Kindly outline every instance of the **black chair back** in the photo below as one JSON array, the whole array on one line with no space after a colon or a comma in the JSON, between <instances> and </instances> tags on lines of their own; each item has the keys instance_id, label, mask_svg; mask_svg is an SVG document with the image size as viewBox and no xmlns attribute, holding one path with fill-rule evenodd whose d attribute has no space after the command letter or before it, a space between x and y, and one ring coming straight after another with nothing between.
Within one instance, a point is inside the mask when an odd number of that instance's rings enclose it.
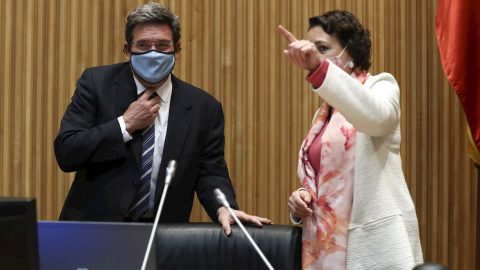
<instances>
[{"instance_id":1,"label":"black chair back","mask_svg":"<svg viewBox=\"0 0 480 270\"><path fill-rule=\"evenodd\" d=\"M232 225L232 232L230 236L226 236L220 224L214 223L186 223L182 224L159 224L156 234L156 261L157 269L194 269L198 270L207 269L252 269L269 269L241 229L236 225ZM246 229L275 270L290 269L301 269L302 228L297 226L273 225L264 225L262 229L252 225L245 225Z\"/></svg>"},{"instance_id":2,"label":"black chair back","mask_svg":"<svg viewBox=\"0 0 480 270\"><path fill-rule=\"evenodd\" d=\"M424 263L426 264L417 265L417 266L412 269L414 270L449 270L449 268L444 265L436 263Z\"/></svg>"}]
</instances>

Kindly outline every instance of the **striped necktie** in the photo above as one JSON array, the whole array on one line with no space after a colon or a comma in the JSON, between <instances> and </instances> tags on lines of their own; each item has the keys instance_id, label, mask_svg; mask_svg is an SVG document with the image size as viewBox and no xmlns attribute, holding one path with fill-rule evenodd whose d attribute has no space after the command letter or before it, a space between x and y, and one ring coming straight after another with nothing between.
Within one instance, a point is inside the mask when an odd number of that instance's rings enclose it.
<instances>
[{"instance_id":1,"label":"striped necktie","mask_svg":"<svg viewBox=\"0 0 480 270\"><path fill-rule=\"evenodd\" d=\"M155 137L155 128L153 123L152 125L146 128L142 133L142 162L141 171L142 173L139 184L130 208L129 210L129 214L133 221L137 221L142 218L144 214L148 211L149 207L149 202L151 182L152 169L153 161L154 145Z\"/></svg>"}]
</instances>

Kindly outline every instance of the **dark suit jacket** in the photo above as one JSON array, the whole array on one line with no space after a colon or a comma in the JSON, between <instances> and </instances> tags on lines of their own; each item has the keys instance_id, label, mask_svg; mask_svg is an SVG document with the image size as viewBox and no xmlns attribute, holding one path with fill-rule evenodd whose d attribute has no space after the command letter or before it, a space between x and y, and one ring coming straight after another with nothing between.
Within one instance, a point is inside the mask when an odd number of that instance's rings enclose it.
<instances>
[{"instance_id":1,"label":"dark suit jacket","mask_svg":"<svg viewBox=\"0 0 480 270\"><path fill-rule=\"evenodd\" d=\"M141 151L141 131L133 132L131 141L124 143L117 118L125 112L130 104L136 100L136 87L130 67L127 62L113 65L86 69L77 83L77 88L61 122L61 127L54 143L56 159L61 169L66 172L77 171L60 216L61 220L123 221L135 193L140 177ZM224 156L224 118L221 104L206 92L182 81L172 75L172 93L166 139L155 196L155 212L164 188L166 169L170 160L177 160L176 173L169 187L161 216L161 222L188 222L191 212L195 192L212 220L217 220L216 211L221 205L217 202L213 192L218 187L224 192L232 206L238 209Z\"/></svg>"}]
</instances>

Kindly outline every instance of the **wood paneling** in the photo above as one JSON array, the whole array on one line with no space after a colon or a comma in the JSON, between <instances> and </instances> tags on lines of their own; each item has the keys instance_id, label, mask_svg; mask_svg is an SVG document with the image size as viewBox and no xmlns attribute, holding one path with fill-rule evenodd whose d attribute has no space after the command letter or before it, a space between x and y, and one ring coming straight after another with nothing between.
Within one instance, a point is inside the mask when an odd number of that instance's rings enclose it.
<instances>
[{"instance_id":1,"label":"wood paneling","mask_svg":"<svg viewBox=\"0 0 480 270\"><path fill-rule=\"evenodd\" d=\"M401 89L401 122L403 142L401 151L405 176L417 209L425 260L445 263L453 269L473 269L475 249L475 231L477 188L476 170L467 154L467 142L465 132L465 118L458 101L442 70L434 29L436 1L395 0L259 1L252 0L232 1L171 0L162 2L181 17L182 50L174 71L177 76L209 92L223 103L225 115L226 157L240 207L248 213L268 217L278 224L289 224L286 202L291 192L299 186L296 171L298 148L321 101L311 92L305 79L306 73L288 64L281 51L288 45L276 28L281 23L300 38L306 36L309 17L334 9L346 9L357 15L365 26L372 31L373 53L371 73L390 72L396 77ZM74 176L60 171L54 158L53 143L63 114L75 89L75 82L85 68L123 61L124 26L126 15L136 7L147 1L81 0L58 1L52 0L0 0L0 31L3 42L0 52L0 178L0 196L37 198L38 218L42 220L56 220ZM210 221L197 202L191 216L191 221Z\"/></svg>"}]
</instances>

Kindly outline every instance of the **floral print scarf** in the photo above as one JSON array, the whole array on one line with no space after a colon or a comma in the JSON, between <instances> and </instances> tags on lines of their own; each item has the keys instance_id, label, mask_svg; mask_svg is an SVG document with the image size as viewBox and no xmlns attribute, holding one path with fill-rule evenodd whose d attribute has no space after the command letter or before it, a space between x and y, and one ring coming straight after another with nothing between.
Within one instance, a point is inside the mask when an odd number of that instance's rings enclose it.
<instances>
[{"instance_id":1,"label":"floral print scarf","mask_svg":"<svg viewBox=\"0 0 480 270\"><path fill-rule=\"evenodd\" d=\"M302 144L299 155L298 175L302 185L312 196L311 207L314 215L303 219L302 254L302 269L332 269L337 270L346 268L347 237L349 217L352 206L355 157L356 130L339 112L324 101L321 106L305 139ZM310 147L319 134L321 134L320 164L318 172L313 169L308 157ZM351 76L363 84L368 77L367 73L354 71Z\"/></svg>"}]
</instances>

